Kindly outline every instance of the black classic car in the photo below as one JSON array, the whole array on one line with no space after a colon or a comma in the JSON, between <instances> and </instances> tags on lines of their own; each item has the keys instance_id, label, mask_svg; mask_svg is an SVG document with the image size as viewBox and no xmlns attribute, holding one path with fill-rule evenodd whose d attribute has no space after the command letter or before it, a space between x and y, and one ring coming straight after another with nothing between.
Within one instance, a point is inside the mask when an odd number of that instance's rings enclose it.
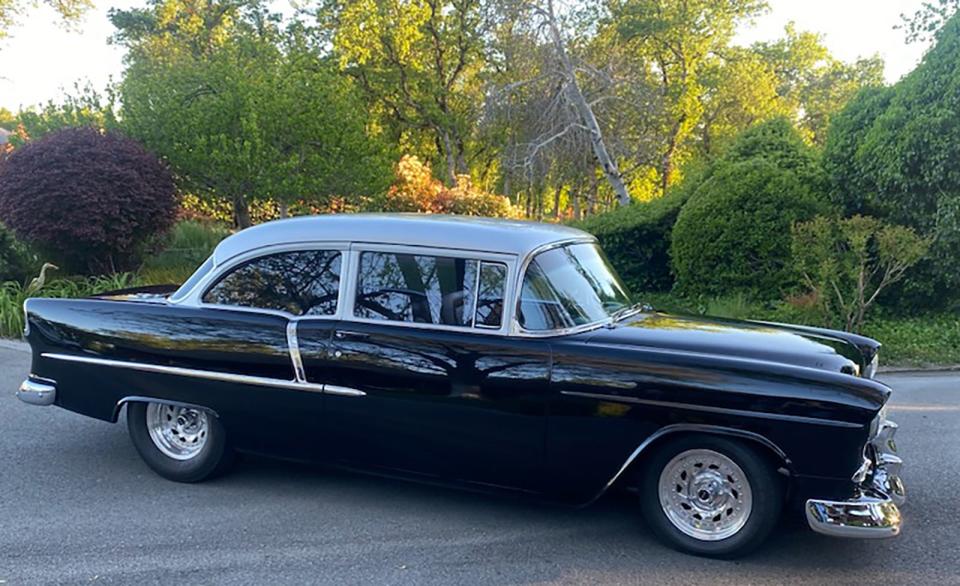
<instances>
[{"instance_id":1,"label":"black classic car","mask_svg":"<svg viewBox=\"0 0 960 586\"><path fill-rule=\"evenodd\" d=\"M632 299L591 235L574 229L526 222L417 215L343 215L280 220L245 230L224 240L188 281L179 287L124 291L86 299L29 299L25 307L33 370L18 392L20 399L115 422L124 406L132 443L149 466L166 479L195 483L225 470L237 451L269 454L481 490L518 492L577 505L590 504L614 486L633 490L649 529L671 546L698 555L733 557L757 547L780 521L782 509L805 515L812 530L841 537L887 537L899 534L904 493L893 437L898 427L884 415L891 389L874 379L879 343L854 334L806 327L677 316L656 312Z\"/></svg>"}]
</instances>

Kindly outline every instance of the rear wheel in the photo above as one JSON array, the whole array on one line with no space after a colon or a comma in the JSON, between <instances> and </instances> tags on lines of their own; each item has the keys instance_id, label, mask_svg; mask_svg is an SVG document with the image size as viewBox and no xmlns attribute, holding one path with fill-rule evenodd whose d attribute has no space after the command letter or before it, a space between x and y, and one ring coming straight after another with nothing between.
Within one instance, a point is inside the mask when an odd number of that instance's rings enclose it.
<instances>
[{"instance_id":1,"label":"rear wheel","mask_svg":"<svg viewBox=\"0 0 960 586\"><path fill-rule=\"evenodd\" d=\"M777 523L782 508L783 492L782 482L771 463L751 446L735 440L717 436L685 436L663 445L648 461L639 480L642 511L649 527L667 544L684 552L711 557L730 558L744 555L761 544Z\"/></svg>"},{"instance_id":2,"label":"rear wheel","mask_svg":"<svg viewBox=\"0 0 960 586\"><path fill-rule=\"evenodd\" d=\"M135 448L150 468L163 477L180 482L199 482L224 471L232 461L234 455L227 444L225 431L216 416L206 411L189 406L152 402L136 402L128 404L127 413L128 429Z\"/></svg>"}]
</instances>

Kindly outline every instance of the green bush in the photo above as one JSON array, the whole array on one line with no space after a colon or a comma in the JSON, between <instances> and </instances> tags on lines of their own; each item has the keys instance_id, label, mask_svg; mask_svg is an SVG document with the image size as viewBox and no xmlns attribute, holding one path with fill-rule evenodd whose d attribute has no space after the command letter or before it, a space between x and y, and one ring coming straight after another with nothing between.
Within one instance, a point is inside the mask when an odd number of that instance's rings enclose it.
<instances>
[{"instance_id":1,"label":"green bush","mask_svg":"<svg viewBox=\"0 0 960 586\"><path fill-rule=\"evenodd\" d=\"M795 222L809 219L828 210L819 193L801 174L781 167L764 156L741 162L720 161L713 169L708 180L696 190L681 211L673 230L671 252L678 290L689 295L713 295L741 293L760 299L777 299L797 281L791 263L791 227Z\"/></svg>"},{"instance_id":2,"label":"green bush","mask_svg":"<svg viewBox=\"0 0 960 586\"><path fill-rule=\"evenodd\" d=\"M191 220L180 220L171 230L160 252L146 260L140 272L144 281L150 284L178 283L184 281L212 252L219 242L229 235L230 231L225 225L214 222Z\"/></svg>"},{"instance_id":3,"label":"green bush","mask_svg":"<svg viewBox=\"0 0 960 586\"><path fill-rule=\"evenodd\" d=\"M19 242L9 230L0 225L0 282L9 281L24 282L39 269L39 264L36 258L23 243Z\"/></svg>"},{"instance_id":4,"label":"green bush","mask_svg":"<svg viewBox=\"0 0 960 586\"><path fill-rule=\"evenodd\" d=\"M776 118L753 126L739 135L719 158L688 175L676 190L687 200L674 226L670 251L678 291L688 295L745 295L764 300L780 298L796 281L790 266L790 228L794 222L827 211L824 193L826 182L816 150L807 144L787 118Z\"/></svg>"},{"instance_id":5,"label":"green bush","mask_svg":"<svg viewBox=\"0 0 960 586\"><path fill-rule=\"evenodd\" d=\"M670 268L669 249L672 228L687 197L686 192L676 191L662 198L644 203L637 203L603 214L590 217L572 225L595 235L616 269L632 291L667 291L673 286L673 280Z\"/></svg>"}]
</instances>

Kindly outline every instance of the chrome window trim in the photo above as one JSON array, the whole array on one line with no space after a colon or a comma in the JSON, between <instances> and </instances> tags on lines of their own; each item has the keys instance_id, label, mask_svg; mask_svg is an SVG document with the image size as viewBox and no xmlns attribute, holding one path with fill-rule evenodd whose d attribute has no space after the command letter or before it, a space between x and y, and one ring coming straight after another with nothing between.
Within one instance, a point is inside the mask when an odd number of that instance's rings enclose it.
<instances>
[{"instance_id":1,"label":"chrome window trim","mask_svg":"<svg viewBox=\"0 0 960 586\"><path fill-rule=\"evenodd\" d=\"M507 326L510 322L507 315L512 305L508 301L514 297L513 275L517 265L517 258L513 255L501 253L431 247L367 243L354 243L351 247L351 259L348 295L343 305L342 321L355 323L385 325L389 325L465 333L471 332L486 335L504 335L508 333ZM432 256L464 259L505 265L507 270L504 295L505 307L500 326L494 327L453 326L444 324L428 324L424 323L364 318L355 315L355 301L359 276L360 255L365 252L376 252L410 254L421 256Z\"/></svg>"},{"instance_id":2,"label":"chrome window trim","mask_svg":"<svg viewBox=\"0 0 960 586\"><path fill-rule=\"evenodd\" d=\"M330 320L366 324L399 324L415 328L532 338L546 338L559 337L594 330L609 324L613 320L607 319L568 328L541 331L522 328L517 319L523 278L529 265L538 254L552 249L575 244L597 244L597 238L588 235L549 242L534 248L521 257L512 254L482 250L415 245L403 245L363 241L302 241L257 247L241 254L234 255L218 264L181 299L167 304L274 315L293 321L308 320ZM360 318L353 315L357 274L359 267L359 254L365 251L397 252L421 255L443 256L506 264L508 273L504 295L505 304L501 327L496 328L452 326ZM342 255L341 273L338 306L335 314L323 316L313 315L298 316L284 311L260 308L202 303L202 292L222 274L238 264L259 256L297 250L339 250Z\"/></svg>"},{"instance_id":3,"label":"chrome window trim","mask_svg":"<svg viewBox=\"0 0 960 586\"><path fill-rule=\"evenodd\" d=\"M554 249L577 244L598 244L597 238L591 236L567 239L542 245L529 252L522 261L517 275L514 289L517 293L512 312L513 316L510 330L512 335L522 337L540 338L557 337L593 330L612 323L612 318L608 318L589 323L571 327L548 330L528 330L522 327L519 322L519 308L521 300L522 283L529 266L537 255Z\"/></svg>"},{"instance_id":4,"label":"chrome window trim","mask_svg":"<svg viewBox=\"0 0 960 586\"><path fill-rule=\"evenodd\" d=\"M344 274L346 255L351 243L343 241L303 241L258 247L232 257L214 265L207 275L195 284L192 290L178 300L167 300L168 304L189 307L202 307L255 312L282 316L291 319L339 319L342 314L344 291ZM333 250L341 252L341 270L338 297L337 312L329 315L305 315L299 316L286 311L254 307L207 303L203 302L202 297L212 285L240 264L260 257L287 252L312 251L318 250Z\"/></svg>"}]
</instances>

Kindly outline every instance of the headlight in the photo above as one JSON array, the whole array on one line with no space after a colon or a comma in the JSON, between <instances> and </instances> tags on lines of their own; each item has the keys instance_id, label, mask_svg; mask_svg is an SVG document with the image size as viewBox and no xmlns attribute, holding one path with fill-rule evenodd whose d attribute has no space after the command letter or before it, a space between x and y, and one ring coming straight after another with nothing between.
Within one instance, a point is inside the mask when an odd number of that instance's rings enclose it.
<instances>
[{"instance_id":1,"label":"headlight","mask_svg":"<svg viewBox=\"0 0 960 586\"><path fill-rule=\"evenodd\" d=\"M876 373L878 365L879 352L874 354L872 359L865 369L863 376L864 378L873 379Z\"/></svg>"}]
</instances>

